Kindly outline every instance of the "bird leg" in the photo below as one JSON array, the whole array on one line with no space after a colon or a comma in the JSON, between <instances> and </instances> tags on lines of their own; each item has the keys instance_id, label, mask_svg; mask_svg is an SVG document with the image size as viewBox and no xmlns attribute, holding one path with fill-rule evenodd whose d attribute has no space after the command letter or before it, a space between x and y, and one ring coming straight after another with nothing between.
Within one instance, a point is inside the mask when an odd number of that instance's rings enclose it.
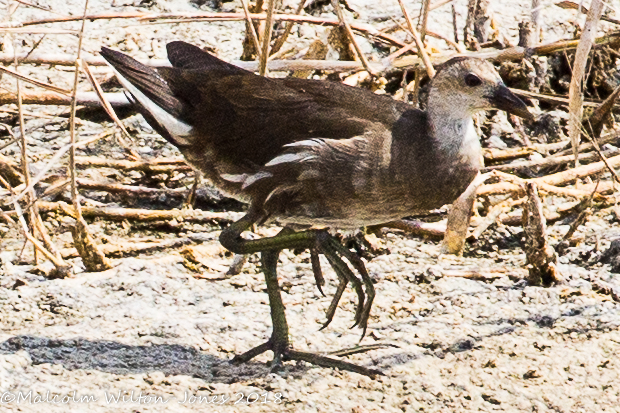
<instances>
[{"instance_id":1,"label":"bird leg","mask_svg":"<svg viewBox=\"0 0 620 413\"><path fill-rule=\"evenodd\" d=\"M252 240L244 240L240 235L261 218L261 214L249 213L223 230L220 236L220 242L224 247L237 254L247 254L272 250L293 249L306 249L315 250L325 255L340 280L340 285L327 312L327 321L323 328L327 326L331 321L343 291L347 283L351 282L358 296L358 301L353 327L359 325L363 330L362 339L365 334L372 304L375 295L374 286L361 259L345 247L325 230L310 230L294 232L289 228L285 228L282 232L275 236ZM313 269L318 285L321 285L322 274L316 271L320 266L319 262L314 264ZM351 270L341 257L345 257L361 275L361 282Z\"/></svg>"},{"instance_id":2,"label":"bird leg","mask_svg":"<svg viewBox=\"0 0 620 413\"><path fill-rule=\"evenodd\" d=\"M277 236L254 240L244 240L240 235L256 221L256 216L250 213L224 230L220 236L220 241L224 247L238 254L245 254L260 252L269 299L273 329L271 337L267 342L233 358L232 363L244 363L268 350L274 351L272 370L280 367L285 360L298 360L325 367L337 368L354 372L371 377L383 374L379 371L367 368L319 354L294 350L290 344L288 326L277 277L277 262L280 251L285 248L306 248L325 254L341 280L337 293L328 310L329 322L333 317L333 313L348 282L352 282L358 294L358 304L355 321L365 329L374 296L374 289L361 260L356 260L353 254L325 231L310 230L301 232L293 232L289 229L285 229ZM357 278L342 259L341 255L347 258L362 276L362 282ZM375 348L370 346L365 350L358 347L351 351L345 350L336 354L346 355ZM365 300L362 284L367 288L369 299ZM323 274L315 272L315 277L319 283Z\"/></svg>"}]
</instances>

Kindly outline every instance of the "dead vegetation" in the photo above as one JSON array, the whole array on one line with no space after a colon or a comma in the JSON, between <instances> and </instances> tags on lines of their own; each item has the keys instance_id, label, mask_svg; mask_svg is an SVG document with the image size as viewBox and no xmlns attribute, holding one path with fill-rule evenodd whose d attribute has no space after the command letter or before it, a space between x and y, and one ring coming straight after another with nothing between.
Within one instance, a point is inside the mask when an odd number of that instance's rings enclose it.
<instances>
[{"instance_id":1,"label":"dead vegetation","mask_svg":"<svg viewBox=\"0 0 620 413\"><path fill-rule=\"evenodd\" d=\"M25 53L18 49L0 56L0 60L14 65L3 69L5 76L15 77L16 91L2 91L0 102L5 105L8 137L0 146L1 150L19 144L21 157L15 158L0 155L2 219L10 226L21 230L26 241L35 247L34 260L50 259L60 273L69 275L66 264L43 222L63 214L76 220L71 229L76 248L88 270L99 271L111 265L88 232L86 219L163 222L229 222L228 213L184 210L138 210L119 205L111 207L99 201L89 201L85 193L108 193L107 198L115 200L146 196L174 198L180 207L185 196L191 198L196 188L179 187L173 175L191 171L181 159L142 158L133 147L132 137L114 111L123 110L121 117L127 116L125 96L109 92L109 78L103 79L103 89L88 65L102 65L101 58L79 54L85 20L128 19L143 23L178 24L199 21L245 20L246 28L242 60L248 61L245 66L258 71L293 71L292 76L337 78L353 86L364 87L424 106L425 86L434 75L436 66L459 52L495 61L505 81L521 96L528 97L539 115L536 121L526 122L498 114L479 123L492 145L485 152L487 170L510 171L515 175L493 174L495 182L470 190L444 224L407 221L386 226L436 238L446 233L445 252L461 254L466 239L477 240L492 225L524 225L524 246L530 265L537 269L545 284L559 280L552 268L553 241L546 238L544 225L575 214L575 223L583 223L591 212L616 205L616 169L620 162L616 124L617 96L620 90L620 74L617 70L619 35L612 30L597 38L599 19L616 24L617 20L604 13L602 1L594 0L587 13L585 25L574 37L546 44L540 42L537 2L533 1L532 20L520 24L518 45L512 45L487 9L491 1L470 1L464 33L434 33L426 29L427 13L450 2L425 2L418 16L399 1L403 17L387 28L352 23L356 15L345 1L343 11L339 2L302 2L284 14L281 1L242 1L243 13L113 13L89 14L86 3L83 16L56 16L32 21L6 21L2 26L13 36L27 36L26 28L52 30L64 22L82 21L77 56L41 54L36 45ZM67 105L71 143L49 161L48 169L65 160L64 153L69 152L66 177L41 170L35 177L28 166L31 155L25 142L24 116L39 117L23 109L23 105ZM49 65L49 70L57 70L61 65L73 66L76 82L70 91L19 73L22 66L35 63ZM103 108L120 128L87 140L80 140L74 126ZM291 39L292 28L301 22L331 26L327 42L317 38L307 49L297 50ZM114 135L126 159L109 159L76 155L76 147L86 147ZM102 168L117 177L134 171L146 174L142 182L120 183L107 180L84 179L79 176L84 169ZM358 36L366 36L378 50L388 56L380 62L369 60L358 43ZM560 203L554 212L546 211L545 202L536 201L538 191ZM443 51L431 50L424 42L428 36L443 40L447 47ZM87 75L96 93L80 91L80 74ZM49 202L69 188L72 207L62 202ZM330 7L336 12L334 18L316 17L312 13ZM574 2L561 2L556 7L579 8ZM472 208L487 215L470 220ZM22 91L22 82L30 83L37 91ZM95 108L79 119L80 107ZM339 61L327 60L331 49L337 53ZM14 113L6 106L9 102L17 105ZM19 135L14 137L13 126L18 125ZM16 7L30 7L25 3L15 3ZM546 257L540 262L536 254Z\"/></svg>"}]
</instances>

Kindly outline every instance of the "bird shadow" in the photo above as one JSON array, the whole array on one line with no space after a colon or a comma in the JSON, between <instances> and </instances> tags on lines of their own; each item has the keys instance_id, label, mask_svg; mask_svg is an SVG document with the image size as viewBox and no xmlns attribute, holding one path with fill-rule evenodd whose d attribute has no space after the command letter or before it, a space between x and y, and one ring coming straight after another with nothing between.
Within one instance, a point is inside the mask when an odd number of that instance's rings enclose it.
<instances>
[{"instance_id":1,"label":"bird shadow","mask_svg":"<svg viewBox=\"0 0 620 413\"><path fill-rule=\"evenodd\" d=\"M28 353L34 365L49 363L62 366L68 370L95 370L118 375L125 375L158 372L163 372L166 376L175 375L187 375L215 383L231 383L263 377L271 372L268 365L260 362L250 362L239 365L233 365L229 361L208 353L204 353L192 347L175 344L132 345L106 340L90 340L82 338L70 339L56 339L24 335L9 338L0 344L0 354L12 354L22 350ZM294 371L298 373L307 369L305 366L287 364L281 373L285 375Z\"/></svg>"}]
</instances>

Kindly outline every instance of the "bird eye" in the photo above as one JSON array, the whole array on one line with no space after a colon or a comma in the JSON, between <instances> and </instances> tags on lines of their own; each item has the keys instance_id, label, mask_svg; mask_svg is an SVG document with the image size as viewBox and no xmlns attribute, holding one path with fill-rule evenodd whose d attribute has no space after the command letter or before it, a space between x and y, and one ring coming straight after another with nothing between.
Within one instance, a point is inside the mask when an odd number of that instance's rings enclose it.
<instances>
[{"instance_id":1,"label":"bird eye","mask_svg":"<svg viewBox=\"0 0 620 413\"><path fill-rule=\"evenodd\" d=\"M472 73L470 73L465 76L465 84L470 87L473 87L478 86L482 84L482 80L476 75Z\"/></svg>"}]
</instances>

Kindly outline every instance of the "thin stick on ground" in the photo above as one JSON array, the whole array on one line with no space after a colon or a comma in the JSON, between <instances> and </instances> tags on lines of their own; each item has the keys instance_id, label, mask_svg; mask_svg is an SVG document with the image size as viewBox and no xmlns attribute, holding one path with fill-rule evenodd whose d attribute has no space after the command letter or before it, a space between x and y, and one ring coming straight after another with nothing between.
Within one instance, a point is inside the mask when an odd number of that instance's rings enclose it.
<instances>
[{"instance_id":1,"label":"thin stick on ground","mask_svg":"<svg viewBox=\"0 0 620 413\"><path fill-rule=\"evenodd\" d=\"M92 271L102 271L111 268L111 264L99 249L90 236L87 229L87 225L82 216L77 185L76 160L76 139L75 120L77 96L80 68L82 64L81 59L81 53L85 24L89 0L85 0L83 18L78 42L77 57L75 63L75 72L71 103L70 112L70 162L69 167L70 171L71 189L72 201L76 216L76 224L71 230L75 246L82 258L83 263L87 270Z\"/></svg>"},{"instance_id":2,"label":"thin stick on ground","mask_svg":"<svg viewBox=\"0 0 620 413\"><path fill-rule=\"evenodd\" d=\"M30 77L4 67L0 67L0 72L2 72L24 81L49 90L66 95L70 95L71 91L43 82L37 80Z\"/></svg>"},{"instance_id":3,"label":"thin stick on ground","mask_svg":"<svg viewBox=\"0 0 620 413\"><path fill-rule=\"evenodd\" d=\"M132 139L129 133L121 122L109 101L107 99L99 83L94 76L91 71L88 64L84 61L82 61L82 67L101 102L103 107L106 112L114 122L121 130L121 136L118 136L118 141L125 151L128 152L131 158L136 161L141 159L140 155L129 146L122 136L125 135L130 140Z\"/></svg>"},{"instance_id":4,"label":"thin stick on ground","mask_svg":"<svg viewBox=\"0 0 620 413\"><path fill-rule=\"evenodd\" d=\"M24 214L18 202L13 200L13 205L15 209L14 216L18 217L19 225L18 226L23 235L26 239L24 246L25 247L28 242L32 243L36 251L41 252L43 256L49 260L54 264L55 268L53 275L56 278L63 278L70 274L71 267L65 263L59 255L60 254L53 254L42 245L30 232L29 226L24 218ZM5 181L0 175L0 184L6 188L9 192L13 193L13 189L7 181ZM2 215L7 222L13 222L10 218L9 213L2 211Z\"/></svg>"},{"instance_id":5,"label":"thin stick on ground","mask_svg":"<svg viewBox=\"0 0 620 413\"><path fill-rule=\"evenodd\" d=\"M288 21L285 26L284 30L281 36L275 42L271 51L272 54L276 53L282 48L291 32L294 25L294 21ZM306 0L300 0L297 8L294 14L299 16L302 12L306 3Z\"/></svg>"},{"instance_id":6,"label":"thin stick on ground","mask_svg":"<svg viewBox=\"0 0 620 413\"><path fill-rule=\"evenodd\" d=\"M478 174L466 189L453 204L448 216L446 231L441 249L442 253L446 253L456 255L462 255L476 197L476 192L479 186L492 176L495 173L483 174L485 175Z\"/></svg>"},{"instance_id":7,"label":"thin stick on ground","mask_svg":"<svg viewBox=\"0 0 620 413\"><path fill-rule=\"evenodd\" d=\"M36 197L33 189L31 187L28 193L31 207L28 212L31 226L32 226L32 238L35 239L35 228L41 237L46 248L50 251L55 254L58 260L53 262L56 267L56 272L60 274L67 272L65 263L60 258L58 252L44 226L38 211L36 204ZM18 73L18 62L14 58L15 70L13 73L16 77L18 116L20 132L21 153L22 171L24 182L27 187L31 185L29 162L27 152L27 144L25 134L25 127L23 111L21 84L20 79L24 77ZM35 243L35 248L34 255L35 263L38 263L37 247ZM15 208L19 209L18 201L14 201ZM28 225L25 230L30 236ZM12 192L11 188L7 188Z\"/></svg>"},{"instance_id":8,"label":"thin stick on ground","mask_svg":"<svg viewBox=\"0 0 620 413\"><path fill-rule=\"evenodd\" d=\"M573 149L573 153L575 160L575 167L579 166L578 153L578 148L581 131L581 124L583 109L583 85L585 72L588 56L595 39L599 20L602 14L604 8L604 4L602 0L592 0L591 6L587 16L586 22L576 51L572 71L572 76L569 91L569 113L568 132Z\"/></svg>"},{"instance_id":9,"label":"thin stick on ground","mask_svg":"<svg viewBox=\"0 0 620 413\"><path fill-rule=\"evenodd\" d=\"M584 133L584 135L590 142L593 146L598 155L616 181L616 182L620 183L620 177L613 167L610 164L608 159L605 155L601 150L599 145L597 141L591 137L586 133Z\"/></svg>"},{"instance_id":10,"label":"thin stick on ground","mask_svg":"<svg viewBox=\"0 0 620 413\"><path fill-rule=\"evenodd\" d=\"M546 219L543 213L541 200L538 195L538 190L536 184L529 182L525 186L527 197L527 201L524 206L522 219L525 238L523 244L523 248L527 258L528 268L529 273L528 282L532 285L550 285L563 281L556 267L557 259L557 255L554 249L548 243L546 227Z\"/></svg>"},{"instance_id":11,"label":"thin stick on ground","mask_svg":"<svg viewBox=\"0 0 620 413\"><path fill-rule=\"evenodd\" d=\"M539 184L546 184L555 186L567 184L577 179L595 175L603 171L608 168L613 168L620 165L620 155L618 155L607 159L607 163L603 161L581 166L553 174L529 180L526 182L533 182ZM502 182L502 183L482 185L478 190L478 195L489 195L503 193L517 192L520 190L519 186L510 183Z\"/></svg>"},{"instance_id":12,"label":"thin stick on ground","mask_svg":"<svg viewBox=\"0 0 620 413\"><path fill-rule=\"evenodd\" d=\"M258 60L262 62L262 55L260 43L256 31L255 27L251 18L249 9L247 4L247 0L240 0L246 17L246 21L254 47L256 51Z\"/></svg>"},{"instance_id":13,"label":"thin stick on ground","mask_svg":"<svg viewBox=\"0 0 620 413\"><path fill-rule=\"evenodd\" d=\"M260 56L259 74L262 76L265 76L267 72L267 63L270 52L270 46L273 28L273 14L275 6L275 0L268 0L267 17L265 23L265 27L263 35L262 44L262 48Z\"/></svg>"},{"instance_id":14,"label":"thin stick on ground","mask_svg":"<svg viewBox=\"0 0 620 413\"><path fill-rule=\"evenodd\" d=\"M359 45L356 39L351 27L347 21L341 8L338 0L332 0L332 6L338 17L341 26L343 27L355 49L357 55L365 70L373 76L377 73L371 68L369 63Z\"/></svg>"},{"instance_id":15,"label":"thin stick on ground","mask_svg":"<svg viewBox=\"0 0 620 413\"><path fill-rule=\"evenodd\" d=\"M425 37L427 33L427 23L431 1L429 0L423 0L422 10L420 20L418 25L420 36L421 41L424 42Z\"/></svg>"},{"instance_id":16,"label":"thin stick on ground","mask_svg":"<svg viewBox=\"0 0 620 413\"><path fill-rule=\"evenodd\" d=\"M111 132L107 131L103 133L91 138L72 145L71 143L59 149L55 154L39 172L34 179L28 182L26 188L21 193L17 195L13 201L18 201L23 198L26 194L31 192L35 185L43 179L48 171L53 167L57 165L57 163L65 153L73 147L74 148L88 144L111 135Z\"/></svg>"},{"instance_id":17,"label":"thin stick on ground","mask_svg":"<svg viewBox=\"0 0 620 413\"><path fill-rule=\"evenodd\" d=\"M414 26L407 10L402 0L398 0L403 13L407 22L408 27L413 37L417 47L419 57L424 63L428 76L432 79L435 74L435 70L425 49L423 42Z\"/></svg>"}]
</instances>

